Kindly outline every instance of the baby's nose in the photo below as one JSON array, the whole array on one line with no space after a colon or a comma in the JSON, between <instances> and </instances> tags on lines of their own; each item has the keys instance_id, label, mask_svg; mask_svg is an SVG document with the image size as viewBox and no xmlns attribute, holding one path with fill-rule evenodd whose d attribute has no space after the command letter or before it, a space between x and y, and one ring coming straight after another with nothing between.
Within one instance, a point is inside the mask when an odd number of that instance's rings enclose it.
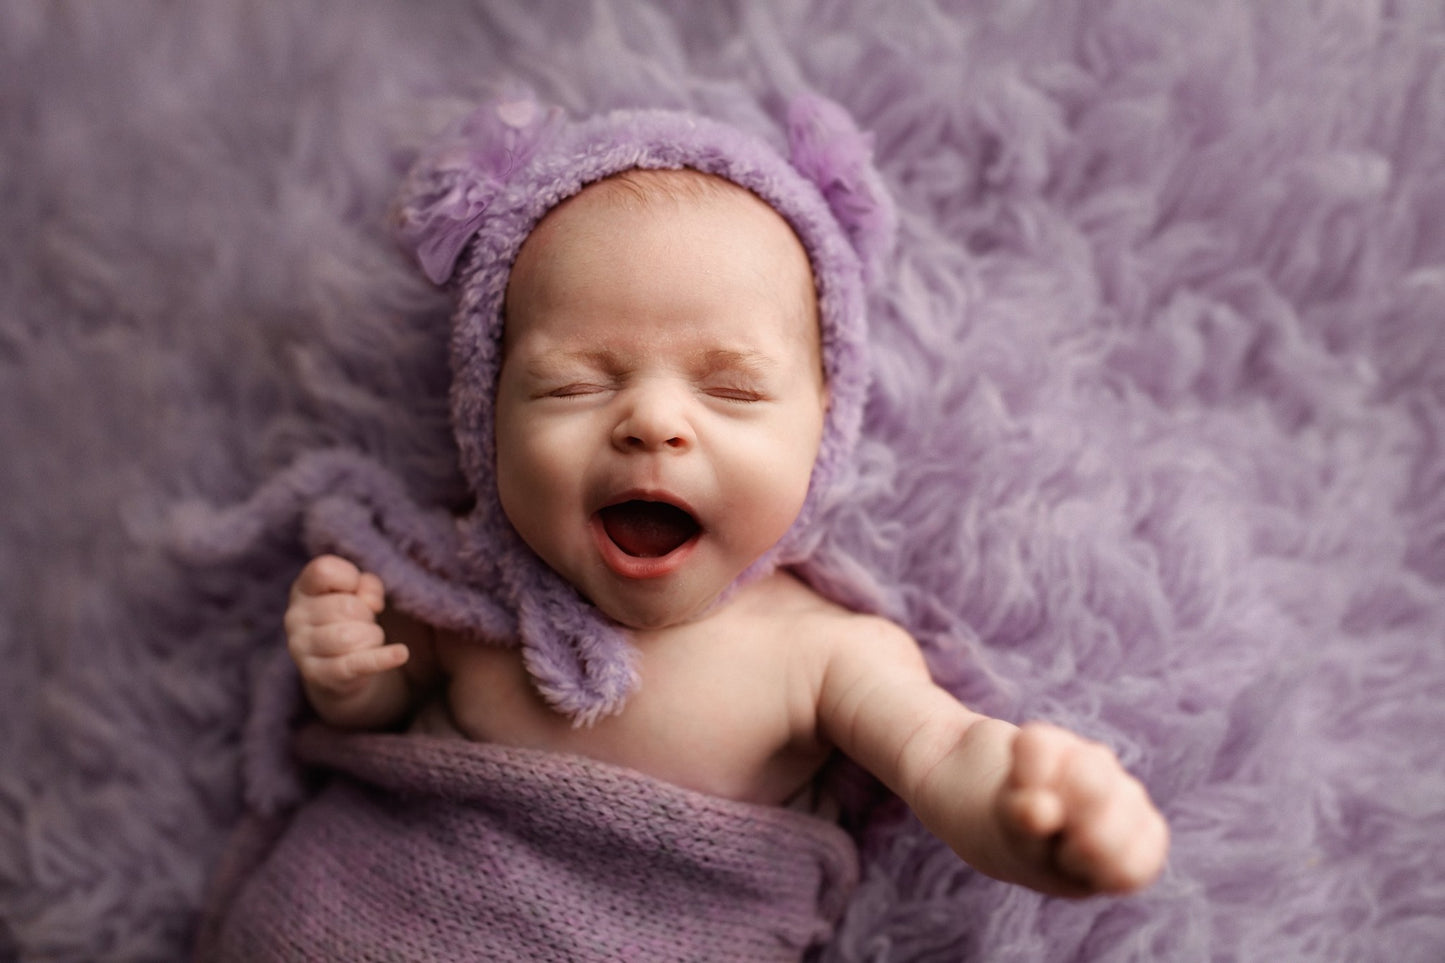
<instances>
[{"instance_id":1,"label":"baby's nose","mask_svg":"<svg viewBox=\"0 0 1445 963\"><path fill-rule=\"evenodd\" d=\"M679 389L660 385L637 386L629 391L629 403L613 432L613 445L620 450L630 452L689 451L695 444L695 436L686 414L686 402L679 395Z\"/></svg>"}]
</instances>

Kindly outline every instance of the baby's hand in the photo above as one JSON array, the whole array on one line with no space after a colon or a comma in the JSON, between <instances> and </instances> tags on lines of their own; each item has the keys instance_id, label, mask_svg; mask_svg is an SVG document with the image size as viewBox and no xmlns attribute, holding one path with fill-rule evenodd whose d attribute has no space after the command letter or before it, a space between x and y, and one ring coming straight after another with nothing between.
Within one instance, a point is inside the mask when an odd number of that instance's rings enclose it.
<instances>
[{"instance_id":1,"label":"baby's hand","mask_svg":"<svg viewBox=\"0 0 1445 963\"><path fill-rule=\"evenodd\" d=\"M997 814L1019 855L1044 871L1038 888L1053 895L1082 896L1098 893L1127 893L1149 885L1163 870L1168 848L1169 828L1140 783L1126 772L1110 749L1053 726L1036 723L1024 727L1014 739L1012 770L998 797Z\"/></svg>"},{"instance_id":2,"label":"baby's hand","mask_svg":"<svg viewBox=\"0 0 1445 963\"><path fill-rule=\"evenodd\" d=\"M345 700L361 694L378 675L398 668L408 661L408 648L399 644L388 645L377 617L384 607L384 589L379 576L362 572L353 564L332 554L315 558L303 569L292 588L284 622L289 650L313 698Z\"/></svg>"}]
</instances>

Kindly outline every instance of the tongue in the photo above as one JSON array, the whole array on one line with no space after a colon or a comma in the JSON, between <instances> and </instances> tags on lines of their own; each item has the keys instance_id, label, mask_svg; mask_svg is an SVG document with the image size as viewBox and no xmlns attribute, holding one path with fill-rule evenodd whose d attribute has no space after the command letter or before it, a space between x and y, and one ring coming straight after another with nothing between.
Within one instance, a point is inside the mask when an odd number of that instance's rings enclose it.
<instances>
[{"instance_id":1,"label":"tongue","mask_svg":"<svg viewBox=\"0 0 1445 963\"><path fill-rule=\"evenodd\" d=\"M662 557L679 548L698 532L699 526L686 511L665 503L633 500L603 509L600 514L604 530L616 545L629 555L648 558Z\"/></svg>"}]
</instances>

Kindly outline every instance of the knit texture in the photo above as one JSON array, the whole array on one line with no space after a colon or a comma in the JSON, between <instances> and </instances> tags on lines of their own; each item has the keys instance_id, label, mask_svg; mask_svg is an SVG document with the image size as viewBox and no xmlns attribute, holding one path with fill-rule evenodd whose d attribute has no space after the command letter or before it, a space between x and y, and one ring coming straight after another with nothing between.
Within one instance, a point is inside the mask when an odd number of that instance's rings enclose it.
<instances>
[{"instance_id":1,"label":"knit texture","mask_svg":"<svg viewBox=\"0 0 1445 963\"><path fill-rule=\"evenodd\" d=\"M626 769L576 757L425 735L346 734L318 726L303 730L295 743L300 758L335 774L328 788L300 810L253 872L263 841L244 831L218 889L221 900L197 958L218 963L279 963L283 961L558 961L792 961L829 936L857 880L856 852L847 834L829 822L793 810L736 803L685 790Z\"/></svg>"}]
</instances>

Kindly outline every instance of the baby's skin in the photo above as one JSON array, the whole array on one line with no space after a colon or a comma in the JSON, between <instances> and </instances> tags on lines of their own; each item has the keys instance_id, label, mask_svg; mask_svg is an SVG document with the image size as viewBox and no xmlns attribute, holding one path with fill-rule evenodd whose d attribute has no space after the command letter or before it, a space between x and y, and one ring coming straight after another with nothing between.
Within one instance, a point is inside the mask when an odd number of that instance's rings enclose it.
<instances>
[{"instance_id":1,"label":"baby's skin","mask_svg":"<svg viewBox=\"0 0 1445 963\"><path fill-rule=\"evenodd\" d=\"M629 634L642 684L619 713L580 728L548 706L532 686L517 647L463 639L387 610L382 581L336 555L313 558L294 583L285 621L289 647L314 708L325 721L346 728L402 726L422 705L445 705L455 729L468 738L585 756L636 770L687 788L739 801L780 805L806 787L834 749L849 755L900 796L928 827L974 868L1061 897L1134 891L1152 882L1164 868L1168 828L1146 792L1107 748L1047 724L1016 726L972 712L933 682L916 642L895 623L839 608L783 569L738 584L738 577L788 530L804 503L828 405L807 255L784 220L748 192L698 174L653 173L602 181L554 209L525 243L512 273L496 409L498 488L506 516L533 550Z\"/></svg>"}]
</instances>

